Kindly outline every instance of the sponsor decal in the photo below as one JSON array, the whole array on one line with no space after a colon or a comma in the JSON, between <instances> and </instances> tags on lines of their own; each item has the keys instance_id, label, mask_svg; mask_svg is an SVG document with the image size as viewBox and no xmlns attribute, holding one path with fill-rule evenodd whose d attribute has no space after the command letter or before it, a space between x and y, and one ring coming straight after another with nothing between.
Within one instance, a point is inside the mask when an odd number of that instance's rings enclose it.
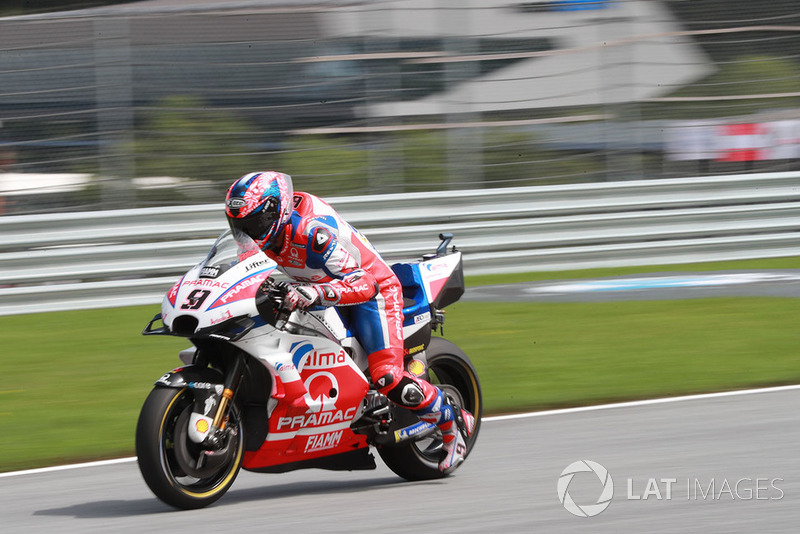
<instances>
[{"instance_id":1,"label":"sponsor decal","mask_svg":"<svg viewBox=\"0 0 800 534\"><path fill-rule=\"evenodd\" d=\"M409 362L408 367L409 372L416 376L420 376L424 374L425 370L425 366L423 362L416 359L414 359ZM413 353L411 351L417 352L421 351L424 347L424 345L420 345L409 349L409 353Z\"/></svg>"},{"instance_id":2,"label":"sponsor decal","mask_svg":"<svg viewBox=\"0 0 800 534\"><path fill-rule=\"evenodd\" d=\"M200 278L195 280L188 280L183 283L184 286L197 286L215 289L213 288L227 289L229 285L228 283L220 282L214 280L210 278Z\"/></svg>"},{"instance_id":3,"label":"sponsor decal","mask_svg":"<svg viewBox=\"0 0 800 534\"><path fill-rule=\"evenodd\" d=\"M403 339L403 326L402 303L401 287L396 283L388 288L387 294L388 298L385 300L390 304L391 308L387 311L395 315L395 320L391 322L395 329L395 334L398 339Z\"/></svg>"},{"instance_id":4,"label":"sponsor decal","mask_svg":"<svg viewBox=\"0 0 800 534\"><path fill-rule=\"evenodd\" d=\"M304 384L306 391L304 399L309 408L305 414L297 415L287 415L277 418L277 431L296 431L303 428L325 426L352 421L358 411L358 406L354 406L344 409L337 409L336 403L339 398L340 385L336 375L327 371L315 371L305 379ZM319 355L326 360L333 358L332 354ZM334 359L339 360L342 355L337 353ZM339 378L348 378L343 375ZM350 380L345 381L349 384Z\"/></svg>"},{"instance_id":5,"label":"sponsor decal","mask_svg":"<svg viewBox=\"0 0 800 534\"><path fill-rule=\"evenodd\" d=\"M420 421L420 422L409 427L397 430L394 432L396 442L400 442L413 437L421 433L427 432L436 427L431 423Z\"/></svg>"},{"instance_id":6,"label":"sponsor decal","mask_svg":"<svg viewBox=\"0 0 800 534\"><path fill-rule=\"evenodd\" d=\"M425 344L421 344L416 346L408 348L404 348L404 355L410 355L418 353L424 350L425 348Z\"/></svg>"},{"instance_id":7,"label":"sponsor decal","mask_svg":"<svg viewBox=\"0 0 800 534\"><path fill-rule=\"evenodd\" d=\"M305 448L305 452L311 452L325 450L335 448L340 444L343 433L343 431L332 432L316 435L309 436Z\"/></svg>"},{"instance_id":8,"label":"sponsor decal","mask_svg":"<svg viewBox=\"0 0 800 534\"><path fill-rule=\"evenodd\" d=\"M208 432L210 427L209 426L208 422L204 419L198 419L196 422L196 429L198 433L204 434Z\"/></svg>"},{"instance_id":9,"label":"sponsor decal","mask_svg":"<svg viewBox=\"0 0 800 534\"><path fill-rule=\"evenodd\" d=\"M258 287L266 276L272 269L268 268L254 273L246 277L230 287L211 304L207 309L210 310L230 303L241 299L254 297Z\"/></svg>"},{"instance_id":10,"label":"sponsor decal","mask_svg":"<svg viewBox=\"0 0 800 534\"><path fill-rule=\"evenodd\" d=\"M457 264L457 255L454 260L449 257L443 258L434 263L428 263L424 265L425 268L420 270L430 300L434 300L441 292Z\"/></svg>"},{"instance_id":11,"label":"sponsor decal","mask_svg":"<svg viewBox=\"0 0 800 534\"><path fill-rule=\"evenodd\" d=\"M191 414L188 427L188 437L195 443L201 443L206 437L211 429L213 422L214 421L210 418L195 412Z\"/></svg>"},{"instance_id":12,"label":"sponsor decal","mask_svg":"<svg viewBox=\"0 0 800 534\"><path fill-rule=\"evenodd\" d=\"M284 429L287 430L297 430L303 428L315 426L321 426L344 422L352 420L356 413L357 407L352 407L345 410L326 411L291 417L279 417L277 425L278 430Z\"/></svg>"},{"instance_id":13,"label":"sponsor decal","mask_svg":"<svg viewBox=\"0 0 800 534\"><path fill-rule=\"evenodd\" d=\"M290 363L284 363L278 362L275 367L276 371L281 372L289 372L296 371L296 368L294 364Z\"/></svg>"},{"instance_id":14,"label":"sponsor decal","mask_svg":"<svg viewBox=\"0 0 800 534\"><path fill-rule=\"evenodd\" d=\"M431 316L430 312L425 312L423 313L415 316L414 319L414 323L417 324L425 322L430 322L431 318Z\"/></svg>"},{"instance_id":15,"label":"sponsor decal","mask_svg":"<svg viewBox=\"0 0 800 534\"><path fill-rule=\"evenodd\" d=\"M247 202L242 198L229 198L226 203L227 207L232 210L238 210L247 205Z\"/></svg>"},{"instance_id":16,"label":"sponsor decal","mask_svg":"<svg viewBox=\"0 0 800 534\"><path fill-rule=\"evenodd\" d=\"M225 321L233 317L233 316L230 310L225 310L223 314L217 318L213 318L209 321L211 325L215 325Z\"/></svg>"},{"instance_id":17,"label":"sponsor decal","mask_svg":"<svg viewBox=\"0 0 800 534\"><path fill-rule=\"evenodd\" d=\"M265 264L269 263L270 260L266 258L262 258L264 259L257 260L249 264L245 267L245 272L248 272L258 267L260 267L264 265Z\"/></svg>"},{"instance_id":18,"label":"sponsor decal","mask_svg":"<svg viewBox=\"0 0 800 534\"><path fill-rule=\"evenodd\" d=\"M319 371L309 376L304 383L307 392L304 396L306 402L310 410L316 412L334 410L339 389L338 381L336 377L333 373L325 371Z\"/></svg>"},{"instance_id":19,"label":"sponsor decal","mask_svg":"<svg viewBox=\"0 0 800 534\"><path fill-rule=\"evenodd\" d=\"M347 357L344 351L342 350L337 353L334 352L322 353L315 351L309 354L302 369L319 369L335 367L345 365L347 364Z\"/></svg>"},{"instance_id":20,"label":"sponsor decal","mask_svg":"<svg viewBox=\"0 0 800 534\"><path fill-rule=\"evenodd\" d=\"M206 266L201 269L199 274L200 278L209 278L213 279L218 277L220 273L221 269L217 266Z\"/></svg>"},{"instance_id":21,"label":"sponsor decal","mask_svg":"<svg viewBox=\"0 0 800 534\"><path fill-rule=\"evenodd\" d=\"M373 290L375 286L370 286L367 282L362 284L349 287L345 286L342 291L345 293L350 293L367 292Z\"/></svg>"},{"instance_id":22,"label":"sponsor decal","mask_svg":"<svg viewBox=\"0 0 800 534\"><path fill-rule=\"evenodd\" d=\"M425 263L424 265L428 272L433 273L439 274L443 271L447 269L447 264L443 262L433 262L429 263Z\"/></svg>"},{"instance_id":23,"label":"sponsor decal","mask_svg":"<svg viewBox=\"0 0 800 534\"><path fill-rule=\"evenodd\" d=\"M304 389L302 393L298 392L294 395L302 395L301 407L304 403L306 409L304 413L292 410L277 413L271 420L270 425L274 432L296 432L302 429L329 426L319 431L335 432L343 428L334 425L345 425L354 419L359 409L361 397L353 393L359 390L366 393L367 380L352 363L345 351L340 348L328 351L315 349L311 343L299 342L291 346L292 360L295 366L301 370L301 382L296 384L295 390ZM324 447L323 442L310 445L314 447Z\"/></svg>"},{"instance_id":24,"label":"sponsor decal","mask_svg":"<svg viewBox=\"0 0 800 534\"><path fill-rule=\"evenodd\" d=\"M191 382L188 384L190 388L196 389L209 390L213 390L217 389L219 385L214 384L206 382Z\"/></svg>"}]
</instances>

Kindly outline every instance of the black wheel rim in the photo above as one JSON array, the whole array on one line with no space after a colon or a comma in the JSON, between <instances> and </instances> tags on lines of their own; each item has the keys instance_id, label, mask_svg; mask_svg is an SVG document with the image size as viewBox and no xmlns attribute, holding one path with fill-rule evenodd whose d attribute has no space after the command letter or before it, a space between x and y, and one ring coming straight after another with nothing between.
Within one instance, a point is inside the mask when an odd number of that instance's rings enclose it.
<instances>
[{"instance_id":1,"label":"black wheel rim","mask_svg":"<svg viewBox=\"0 0 800 534\"><path fill-rule=\"evenodd\" d=\"M181 426L193 409L194 397L190 390L185 389L173 399L165 414L161 429L160 442L162 468L172 484L186 494L196 498L206 498L214 495L221 488L228 484L236 473L241 454L241 429L239 420L235 410L230 410L228 426L234 430L230 437L228 458L215 469L198 471L197 465L186 465L187 452L196 463L203 450L199 445L188 440L185 430L181 431ZM178 451L178 447L183 447L184 451Z\"/></svg>"},{"instance_id":2,"label":"black wheel rim","mask_svg":"<svg viewBox=\"0 0 800 534\"><path fill-rule=\"evenodd\" d=\"M428 367L429 381L438 387L445 393L453 397L459 405L479 418L481 409L476 377L470 368L465 365L463 361L455 356L447 354L443 354L431 359ZM442 440L441 433L437 432L430 437L413 443L412 446L419 457L436 468L442 455ZM477 433L476 431L467 443L467 455L470 450Z\"/></svg>"}]
</instances>

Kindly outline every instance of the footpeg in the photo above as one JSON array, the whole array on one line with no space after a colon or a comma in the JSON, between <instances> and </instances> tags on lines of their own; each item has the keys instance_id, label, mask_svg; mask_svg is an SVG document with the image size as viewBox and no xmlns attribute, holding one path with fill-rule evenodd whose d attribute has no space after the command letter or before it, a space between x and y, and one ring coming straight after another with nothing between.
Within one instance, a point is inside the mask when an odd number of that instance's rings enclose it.
<instances>
[{"instance_id":1,"label":"footpeg","mask_svg":"<svg viewBox=\"0 0 800 534\"><path fill-rule=\"evenodd\" d=\"M424 438L436 432L438 428L436 424L418 420L407 426L400 428L396 428L401 424L409 422L410 417L405 417L400 420L394 420L391 403L386 396L376 392L371 392L365 397L362 415L351 423L350 428L354 433L367 435L369 441L375 445L392 446Z\"/></svg>"},{"instance_id":2,"label":"footpeg","mask_svg":"<svg viewBox=\"0 0 800 534\"><path fill-rule=\"evenodd\" d=\"M364 400L364 408L361 416L356 419L351 423L350 427L353 432L359 434L369 434L373 432L380 434L387 433L392 421L392 416L389 401L387 397L376 392L369 392Z\"/></svg>"}]
</instances>

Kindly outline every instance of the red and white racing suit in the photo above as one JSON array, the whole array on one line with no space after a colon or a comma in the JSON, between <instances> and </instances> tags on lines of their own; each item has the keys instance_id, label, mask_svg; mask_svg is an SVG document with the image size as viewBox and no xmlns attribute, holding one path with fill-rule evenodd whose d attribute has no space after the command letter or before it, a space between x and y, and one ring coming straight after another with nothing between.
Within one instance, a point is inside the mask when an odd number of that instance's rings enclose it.
<instances>
[{"instance_id":1,"label":"red and white racing suit","mask_svg":"<svg viewBox=\"0 0 800 534\"><path fill-rule=\"evenodd\" d=\"M294 196L294 210L284 232L284 239L280 249L266 250L267 255L276 261L281 270L296 281L313 284L320 295L320 303L325 306L348 306L343 314L346 322L368 354L369 370L373 382L379 391L395 402L413 409L427 408L437 397L439 389L403 370L403 301L401 284L394 273L364 236L340 217L332 207L321 199L308 193L298 192Z\"/></svg>"}]
</instances>

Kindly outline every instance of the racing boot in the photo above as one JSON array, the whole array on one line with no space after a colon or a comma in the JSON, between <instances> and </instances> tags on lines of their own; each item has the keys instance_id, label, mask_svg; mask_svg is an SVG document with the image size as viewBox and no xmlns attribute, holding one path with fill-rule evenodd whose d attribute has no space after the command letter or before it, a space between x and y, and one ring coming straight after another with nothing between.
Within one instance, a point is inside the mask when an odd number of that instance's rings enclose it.
<instances>
[{"instance_id":1,"label":"racing boot","mask_svg":"<svg viewBox=\"0 0 800 534\"><path fill-rule=\"evenodd\" d=\"M458 406L452 397L444 395L440 389L437 396L431 404L417 412L421 420L438 425L443 437L442 459L439 464L439 470L445 474L453 472L464 460L467 452L467 440L473 433L475 426L475 420L472 414Z\"/></svg>"}]
</instances>

